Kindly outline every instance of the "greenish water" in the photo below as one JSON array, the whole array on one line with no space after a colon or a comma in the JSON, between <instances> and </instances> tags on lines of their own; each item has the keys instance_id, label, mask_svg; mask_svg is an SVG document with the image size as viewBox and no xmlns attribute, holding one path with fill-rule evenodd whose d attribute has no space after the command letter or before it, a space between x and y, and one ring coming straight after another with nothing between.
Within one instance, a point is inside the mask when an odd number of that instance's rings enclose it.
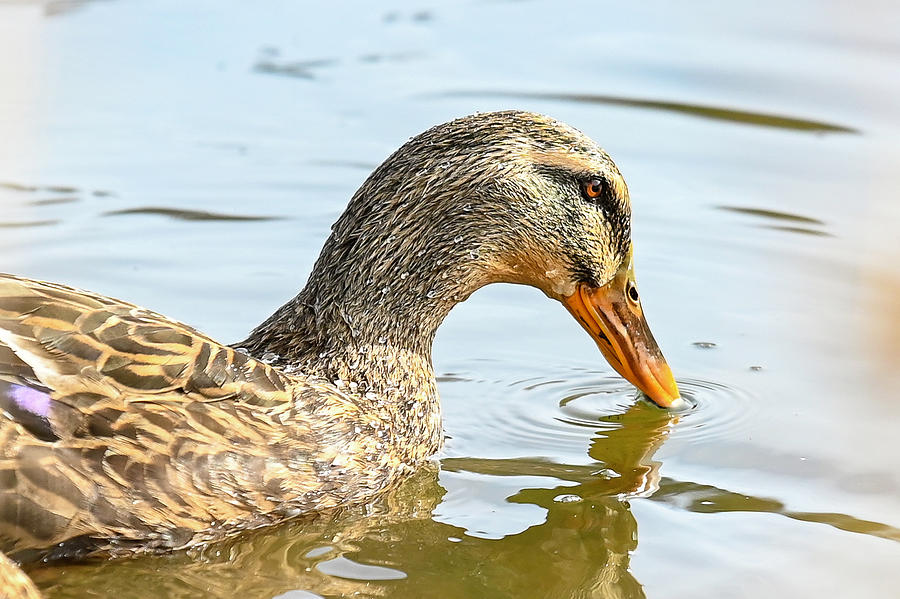
<instances>
[{"instance_id":1,"label":"greenish water","mask_svg":"<svg viewBox=\"0 0 900 599\"><path fill-rule=\"evenodd\" d=\"M435 353L449 442L436 465L374 504L257 533L197 552L126 561L32 567L29 572L48 597L548 597L894 597L900 586L900 474L897 469L900 365L900 10L891 2L766 2L743 6L652 2L629 6L586 2L350 3L118 2L0 2L0 270L75 285L146 305L226 341L237 340L301 287L333 220L371 169L410 136L438 122L479 110L522 108L547 113L584 130L610 152L627 178L634 205L637 272L648 320L694 410L673 416L644 404L606 365L593 343L563 309L529 288L487 287L455 310L439 333Z\"/></svg>"}]
</instances>

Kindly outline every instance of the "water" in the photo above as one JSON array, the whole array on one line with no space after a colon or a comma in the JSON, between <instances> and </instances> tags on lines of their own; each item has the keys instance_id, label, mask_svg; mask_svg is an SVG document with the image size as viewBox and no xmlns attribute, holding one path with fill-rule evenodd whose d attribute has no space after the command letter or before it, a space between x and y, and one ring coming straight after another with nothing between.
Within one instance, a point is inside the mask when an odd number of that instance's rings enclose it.
<instances>
[{"instance_id":1,"label":"water","mask_svg":"<svg viewBox=\"0 0 900 599\"><path fill-rule=\"evenodd\" d=\"M314 518L189 554L29 570L48 597L451 597L894 596L900 581L900 476L897 469L900 362L900 149L900 10L891 2L767 2L744 5L642 3L640 7L548 2L388 3L375 8L362 1L312 9L292 2L0 2L0 270L87 288L146 305L227 341L237 340L301 287L332 222L366 174L404 140L433 124L474 111L516 107L548 113L586 131L612 154L628 180L634 204L637 274L648 319L692 407L671 415L635 400L635 391L611 372L590 340L562 309L531 289L497 286L482 290L453 312L438 335L435 353L449 439L441 463L375 504L348 510L336 519Z\"/></svg>"}]
</instances>

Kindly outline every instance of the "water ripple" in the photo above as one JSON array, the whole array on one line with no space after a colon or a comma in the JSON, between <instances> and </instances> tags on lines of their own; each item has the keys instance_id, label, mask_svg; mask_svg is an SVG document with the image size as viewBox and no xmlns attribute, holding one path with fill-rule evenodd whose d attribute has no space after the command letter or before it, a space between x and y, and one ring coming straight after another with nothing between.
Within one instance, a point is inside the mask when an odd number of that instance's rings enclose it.
<instances>
[{"instance_id":1,"label":"water ripple","mask_svg":"<svg viewBox=\"0 0 900 599\"><path fill-rule=\"evenodd\" d=\"M452 439L448 450L451 455L494 455L498 451L508 456L545 456L555 461L573 460L578 453L585 458L585 448L597 444L597 438L615 437L618 443L641 443L641 439L659 438L669 436L697 441L733 436L751 419L758 403L747 391L713 381L694 378L679 378L678 384L690 407L680 411L662 410L643 398L631 384L615 375L586 369L555 369L548 376L512 377L512 381L477 381L465 377L458 369L452 378L442 379ZM453 395L460 393L481 395L480 410L455 413Z\"/></svg>"},{"instance_id":2,"label":"water ripple","mask_svg":"<svg viewBox=\"0 0 900 599\"><path fill-rule=\"evenodd\" d=\"M103 216L136 215L154 215L165 216L176 220L193 221L261 221L282 220L284 217L272 216L244 215L237 215L217 213L205 211L169 208L161 207L139 207L137 208L124 209L105 212Z\"/></svg>"},{"instance_id":3,"label":"water ripple","mask_svg":"<svg viewBox=\"0 0 900 599\"><path fill-rule=\"evenodd\" d=\"M683 397L692 405L689 409L678 413L678 422L671 435L675 438L702 441L726 437L733 438L737 432L745 428L753 418L762 403L747 391L734 386L707 380L686 378L677 380Z\"/></svg>"},{"instance_id":4,"label":"water ripple","mask_svg":"<svg viewBox=\"0 0 900 599\"><path fill-rule=\"evenodd\" d=\"M0 228L5 228L9 229L16 228L28 228L50 226L58 224L60 221L51 219L51 220L30 221L14 222L0 222Z\"/></svg>"},{"instance_id":5,"label":"water ripple","mask_svg":"<svg viewBox=\"0 0 900 599\"><path fill-rule=\"evenodd\" d=\"M832 237L832 233L820 229L826 225L824 221L814 218L786 212L749 207L720 205L717 209L758 218L768 222L759 226L773 230L817 236Z\"/></svg>"},{"instance_id":6,"label":"water ripple","mask_svg":"<svg viewBox=\"0 0 900 599\"><path fill-rule=\"evenodd\" d=\"M676 411L654 410L673 416L672 437L705 440L734 435L734 430L750 419L757 404L745 391L719 383L706 380L685 378L678 380L679 389L690 407ZM601 379L572 388L572 393L559 402L559 421L575 426L586 427L596 430L607 430L623 426L618 417L629 410L635 402L635 391L629 388L628 383L619 379Z\"/></svg>"},{"instance_id":7,"label":"water ripple","mask_svg":"<svg viewBox=\"0 0 900 599\"><path fill-rule=\"evenodd\" d=\"M749 125L799 131L839 133L859 133L855 129L842 125L796 117L706 105L689 104L680 102L591 94L500 91L482 90L484 91L467 91L447 92L441 95L445 97L466 96L544 100L613 105L679 113L701 118L739 123Z\"/></svg>"}]
</instances>

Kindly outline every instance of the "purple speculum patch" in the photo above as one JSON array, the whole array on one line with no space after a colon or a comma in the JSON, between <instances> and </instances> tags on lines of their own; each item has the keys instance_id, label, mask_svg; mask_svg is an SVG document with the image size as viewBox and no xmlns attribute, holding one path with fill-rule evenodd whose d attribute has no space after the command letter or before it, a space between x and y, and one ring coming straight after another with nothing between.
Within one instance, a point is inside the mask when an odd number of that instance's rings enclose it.
<instances>
[{"instance_id":1,"label":"purple speculum patch","mask_svg":"<svg viewBox=\"0 0 900 599\"><path fill-rule=\"evenodd\" d=\"M51 399L48 393L26 386L15 384L8 384L0 388L0 393L13 400L18 408L38 416L46 419L50 416Z\"/></svg>"}]
</instances>

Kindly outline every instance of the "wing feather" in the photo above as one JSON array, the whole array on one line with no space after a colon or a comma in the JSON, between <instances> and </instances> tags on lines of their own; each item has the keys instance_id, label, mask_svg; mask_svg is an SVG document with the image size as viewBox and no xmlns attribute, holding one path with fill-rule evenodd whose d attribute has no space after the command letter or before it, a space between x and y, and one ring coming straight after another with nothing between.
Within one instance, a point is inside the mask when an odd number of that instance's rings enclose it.
<instances>
[{"instance_id":1,"label":"wing feather","mask_svg":"<svg viewBox=\"0 0 900 599\"><path fill-rule=\"evenodd\" d=\"M165 395L167 402L182 395L193 400L216 400L227 398L258 406L274 406L290 400L284 376L270 367L214 340L188 326L132 304L57 284L24 279L9 275L0 275L0 378L24 384L38 383L61 397L86 393L111 398L128 395L132 401L153 401L156 396Z\"/></svg>"},{"instance_id":2,"label":"wing feather","mask_svg":"<svg viewBox=\"0 0 900 599\"><path fill-rule=\"evenodd\" d=\"M377 436L358 441L358 405L326 382L300 375L290 377L183 324L125 302L63 286L0 274L0 550L19 554L54 547L52 555L65 556L100 550L127 553L124 543L137 543L141 551L179 547L220 537L229 530L251 528L304 511L337 504L338 500L320 480L339 456L333 439L351 439L360 445L351 453L363 456L376 451Z\"/></svg>"}]
</instances>

